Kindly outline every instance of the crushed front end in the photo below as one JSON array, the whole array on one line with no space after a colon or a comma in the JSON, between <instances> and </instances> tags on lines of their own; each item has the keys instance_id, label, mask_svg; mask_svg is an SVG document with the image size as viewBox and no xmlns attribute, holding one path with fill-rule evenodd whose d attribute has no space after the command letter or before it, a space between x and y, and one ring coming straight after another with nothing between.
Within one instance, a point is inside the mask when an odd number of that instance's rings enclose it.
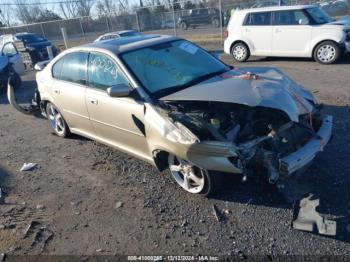
<instances>
[{"instance_id":1,"label":"crushed front end","mask_svg":"<svg viewBox=\"0 0 350 262\"><path fill-rule=\"evenodd\" d=\"M217 102L172 101L163 103L162 107L167 109L169 117L175 122L180 123L197 136L200 142L194 144L187 150L187 160L203 168L210 170L241 174L245 176L264 175L271 183L275 183L280 179L286 178L296 172L304 169L324 147L330 139L332 132L332 117L322 114L319 107L315 106L312 112L300 116L298 122L291 121L287 115L279 110L262 107L252 107L241 105Z\"/></svg>"}]
</instances>

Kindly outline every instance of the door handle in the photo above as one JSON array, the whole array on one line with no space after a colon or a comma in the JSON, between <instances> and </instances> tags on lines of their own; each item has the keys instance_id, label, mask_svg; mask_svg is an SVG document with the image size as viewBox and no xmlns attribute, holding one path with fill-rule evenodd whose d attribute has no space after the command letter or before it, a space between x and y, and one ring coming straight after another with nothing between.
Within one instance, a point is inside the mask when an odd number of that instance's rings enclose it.
<instances>
[{"instance_id":1,"label":"door handle","mask_svg":"<svg viewBox=\"0 0 350 262\"><path fill-rule=\"evenodd\" d=\"M89 102L92 104L97 105L98 104L98 100L94 98L90 98L92 97L88 98Z\"/></svg>"},{"instance_id":2,"label":"door handle","mask_svg":"<svg viewBox=\"0 0 350 262\"><path fill-rule=\"evenodd\" d=\"M55 88L54 90L53 90L55 94L60 94L60 89Z\"/></svg>"}]
</instances>

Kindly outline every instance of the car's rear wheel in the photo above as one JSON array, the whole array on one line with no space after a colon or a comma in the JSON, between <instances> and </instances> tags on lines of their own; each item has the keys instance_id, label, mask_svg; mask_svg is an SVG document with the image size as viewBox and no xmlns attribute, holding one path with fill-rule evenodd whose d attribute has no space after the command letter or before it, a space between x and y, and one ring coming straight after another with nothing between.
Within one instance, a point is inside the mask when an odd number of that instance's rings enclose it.
<instances>
[{"instance_id":1,"label":"car's rear wheel","mask_svg":"<svg viewBox=\"0 0 350 262\"><path fill-rule=\"evenodd\" d=\"M186 22L182 22L181 21L180 26L182 30L187 30L188 28L188 26Z\"/></svg>"},{"instance_id":2,"label":"car's rear wheel","mask_svg":"<svg viewBox=\"0 0 350 262\"><path fill-rule=\"evenodd\" d=\"M69 128L67 124L62 115L55 105L49 102L48 102L46 107L46 111L49 122L52 129L55 134L60 137L65 137L69 136L70 132Z\"/></svg>"},{"instance_id":3,"label":"car's rear wheel","mask_svg":"<svg viewBox=\"0 0 350 262\"><path fill-rule=\"evenodd\" d=\"M318 62L322 64L332 64L336 62L339 58L341 53L341 51L339 47L335 42L330 41L326 41L321 43L315 48L314 55L314 59Z\"/></svg>"},{"instance_id":4,"label":"car's rear wheel","mask_svg":"<svg viewBox=\"0 0 350 262\"><path fill-rule=\"evenodd\" d=\"M168 160L169 168L172 176L175 180L179 186L180 186L186 191L193 194L198 194L206 196L210 196L217 192L221 185L222 178L222 174L207 171L196 166L180 158L173 155L169 155Z\"/></svg>"},{"instance_id":5,"label":"car's rear wheel","mask_svg":"<svg viewBox=\"0 0 350 262\"><path fill-rule=\"evenodd\" d=\"M234 44L231 50L231 53L234 59L239 62L243 62L247 61L250 56L250 52L248 46L242 42L241 42Z\"/></svg>"}]
</instances>

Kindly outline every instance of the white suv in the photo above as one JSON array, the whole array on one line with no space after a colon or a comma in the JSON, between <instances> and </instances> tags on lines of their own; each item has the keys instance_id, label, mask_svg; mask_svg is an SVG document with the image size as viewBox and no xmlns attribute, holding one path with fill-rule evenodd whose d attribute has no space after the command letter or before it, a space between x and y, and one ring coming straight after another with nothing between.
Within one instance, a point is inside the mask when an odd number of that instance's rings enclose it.
<instances>
[{"instance_id":1,"label":"white suv","mask_svg":"<svg viewBox=\"0 0 350 262\"><path fill-rule=\"evenodd\" d=\"M224 49L225 53L232 54L233 58L240 62L246 61L250 55L257 56L303 57L314 57L315 60L323 64L330 64L336 62L345 50L350 53L350 24L346 20L338 21L334 21L321 9L317 6L312 6L280 6L242 10L235 12L231 18L227 30L227 39L225 40Z\"/></svg>"}]
</instances>

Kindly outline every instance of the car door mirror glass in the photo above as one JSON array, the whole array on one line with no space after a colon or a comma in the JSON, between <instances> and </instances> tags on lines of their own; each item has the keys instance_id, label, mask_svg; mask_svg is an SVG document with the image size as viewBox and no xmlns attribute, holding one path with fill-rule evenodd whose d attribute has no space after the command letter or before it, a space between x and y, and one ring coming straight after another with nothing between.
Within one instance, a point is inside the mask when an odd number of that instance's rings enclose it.
<instances>
[{"instance_id":1,"label":"car door mirror glass","mask_svg":"<svg viewBox=\"0 0 350 262\"><path fill-rule=\"evenodd\" d=\"M2 49L2 55L9 57L12 57L18 53L13 43L10 42L10 43L5 44Z\"/></svg>"},{"instance_id":2,"label":"car door mirror glass","mask_svg":"<svg viewBox=\"0 0 350 262\"><path fill-rule=\"evenodd\" d=\"M117 84L107 89L107 94L111 97L125 97L129 96L131 91L129 86L125 84Z\"/></svg>"},{"instance_id":3,"label":"car door mirror glass","mask_svg":"<svg viewBox=\"0 0 350 262\"><path fill-rule=\"evenodd\" d=\"M44 60L46 61L39 62L35 64L34 69L37 71L42 71L50 61L51 60Z\"/></svg>"}]
</instances>

